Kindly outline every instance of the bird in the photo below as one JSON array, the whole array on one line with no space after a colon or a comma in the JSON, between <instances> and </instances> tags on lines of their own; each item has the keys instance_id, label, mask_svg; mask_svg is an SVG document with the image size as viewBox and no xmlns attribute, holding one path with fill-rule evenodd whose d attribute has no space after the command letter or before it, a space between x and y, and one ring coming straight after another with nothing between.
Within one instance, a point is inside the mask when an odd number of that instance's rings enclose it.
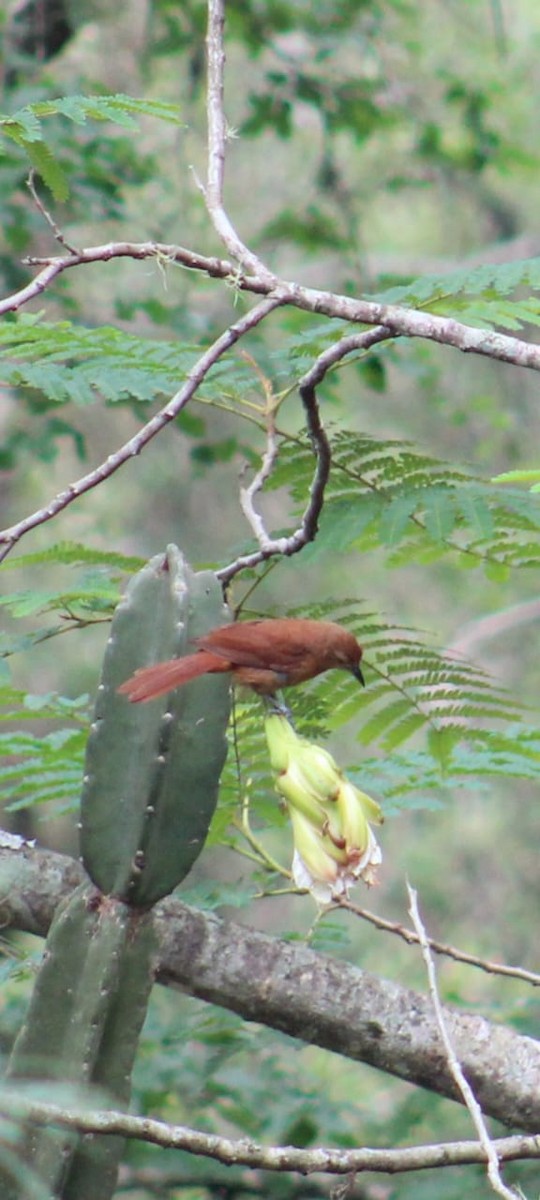
<instances>
[{"instance_id":1,"label":"bird","mask_svg":"<svg viewBox=\"0 0 540 1200\"><path fill-rule=\"evenodd\" d=\"M206 674L230 673L235 683L249 686L260 696L273 697L278 690L303 683L333 668L348 670L364 687L365 683L360 665L363 651L356 638L351 632L334 622L300 618L264 618L217 627L195 640L196 650L189 655L140 668L116 690L133 702L149 701Z\"/></svg>"}]
</instances>

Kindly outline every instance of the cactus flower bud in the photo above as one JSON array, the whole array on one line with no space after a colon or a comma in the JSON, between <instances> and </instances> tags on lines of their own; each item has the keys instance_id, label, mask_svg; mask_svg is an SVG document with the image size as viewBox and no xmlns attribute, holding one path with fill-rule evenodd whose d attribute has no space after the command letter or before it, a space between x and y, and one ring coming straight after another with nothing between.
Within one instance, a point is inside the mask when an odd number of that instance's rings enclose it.
<instances>
[{"instance_id":1,"label":"cactus flower bud","mask_svg":"<svg viewBox=\"0 0 540 1200\"><path fill-rule=\"evenodd\" d=\"M327 903L337 896L347 894L349 888L361 877L369 886L376 881L376 868L382 859L381 851L369 823L382 824L383 818L379 805L347 779L327 751L298 736L285 717L273 714L267 717L265 726L272 767L276 773L276 790L286 800L291 818L295 848L293 862L293 877L297 886L310 890L319 902Z\"/></svg>"}]
</instances>

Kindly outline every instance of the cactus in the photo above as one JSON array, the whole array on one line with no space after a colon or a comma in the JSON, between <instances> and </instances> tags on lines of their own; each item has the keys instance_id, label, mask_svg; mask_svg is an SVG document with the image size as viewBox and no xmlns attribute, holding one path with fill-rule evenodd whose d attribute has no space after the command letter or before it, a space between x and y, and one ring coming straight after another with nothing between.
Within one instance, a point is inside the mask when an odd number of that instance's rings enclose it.
<instances>
[{"instance_id":1,"label":"cactus","mask_svg":"<svg viewBox=\"0 0 540 1200\"><path fill-rule=\"evenodd\" d=\"M172 694L143 705L132 705L115 690L138 666L190 652L195 637L227 620L219 583L210 571L192 575L176 547L168 547L166 556L155 557L132 581L116 612L105 656L94 721L88 742L82 802L82 856L87 872L101 890L134 905L150 906L180 883L201 851L216 803L218 780L226 756L225 730L229 713L229 685L227 677L201 678Z\"/></svg>"},{"instance_id":2,"label":"cactus","mask_svg":"<svg viewBox=\"0 0 540 1200\"><path fill-rule=\"evenodd\" d=\"M176 547L170 546L132 580L113 618L87 751L81 810L81 846L83 861L92 883L83 884L59 909L50 930L45 953L25 1024L17 1038L8 1067L8 1079L41 1078L100 1087L117 1108L128 1105L132 1066L152 984L152 958L156 950L152 906L184 879L202 848L215 807L219 778L226 754L225 734L229 712L229 684L225 676L199 678L170 696L136 707L117 694L117 686L140 665L188 652L195 637L228 620L218 582L211 572L192 573ZM25 1161L58 1200L108 1200L113 1193L123 1142L117 1138L81 1138L72 1132L35 1129L25 1139ZM6 1184L6 1198L22 1200L22 1184L12 1177Z\"/></svg>"},{"instance_id":3,"label":"cactus","mask_svg":"<svg viewBox=\"0 0 540 1200\"><path fill-rule=\"evenodd\" d=\"M36 1078L81 1085L98 1085L105 1090L112 1103L122 1106L129 1102L131 1070L152 984L152 961L156 948L152 914L136 912L120 902L100 895L93 886L84 883L59 908L49 932L44 958L33 993L26 1021L20 1031L8 1066L7 1079ZM112 1180L113 1188L122 1147L120 1139L85 1140L84 1150L77 1152L78 1136L70 1131L39 1128L28 1132L23 1158L56 1197L100 1200L111 1193L95 1185ZM88 1182L92 1179L92 1188L81 1184L80 1155L85 1154ZM6 1187L5 1197L18 1196L12 1185ZM72 1173L79 1177L77 1189L72 1188Z\"/></svg>"}]
</instances>

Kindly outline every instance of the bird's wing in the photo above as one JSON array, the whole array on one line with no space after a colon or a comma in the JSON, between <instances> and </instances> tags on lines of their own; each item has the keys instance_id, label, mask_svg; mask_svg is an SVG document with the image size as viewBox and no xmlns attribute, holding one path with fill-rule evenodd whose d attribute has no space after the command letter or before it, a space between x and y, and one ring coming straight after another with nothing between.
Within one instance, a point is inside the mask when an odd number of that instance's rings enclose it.
<instances>
[{"instance_id":1,"label":"bird's wing","mask_svg":"<svg viewBox=\"0 0 540 1200\"><path fill-rule=\"evenodd\" d=\"M309 638L302 638L298 629L294 629L294 638L291 634L291 625L289 621L277 619L262 619L258 621L241 622L213 630L196 641L199 648L210 651L219 657L227 658L235 666L257 667L281 672L284 668L294 666L297 661L303 659L310 646Z\"/></svg>"},{"instance_id":2,"label":"bird's wing","mask_svg":"<svg viewBox=\"0 0 540 1200\"><path fill-rule=\"evenodd\" d=\"M132 702L144 701L166 693L193 680L203 674L226 671L228 666L222 657L205 652L191 655L154 664L139 669L117 689L119 693L127 695Z\"/></svg>"}]
</instances>

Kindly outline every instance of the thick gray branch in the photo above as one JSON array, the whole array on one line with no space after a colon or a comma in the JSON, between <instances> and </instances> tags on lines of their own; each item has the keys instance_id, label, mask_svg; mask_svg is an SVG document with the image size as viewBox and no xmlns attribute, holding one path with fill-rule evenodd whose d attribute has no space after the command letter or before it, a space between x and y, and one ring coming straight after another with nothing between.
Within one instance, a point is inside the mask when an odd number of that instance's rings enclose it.
<instances>
[{"instance_id":1,"label":"thick gray branch","mask_svg":"<svg viewBox=\"0 0 540 1200\"><path fill-rule=\"evenodd\" d=\"M258 1022L455 1099L459 1099L448 1066L429 998L299 945L287 943L189 908L173 897L157 907L161 947L157 979L167 985L181 987L193 995L239 1013L243 1018ZM458 1058L485 1114L522 1130L536 1132L540 1127L540 1046L531 1039L475 1015L445 1008L445 1017ZM59 899L80 881L83 869L67 857L26 847L23 851L0 849L0 920L5 925L45 935Z\"/></svg>"},{"instance_id":2,"label":"thick gray branch","mask_svg":"<svg viewBox=\"0 0 540 1200\"><path fill-rule=\"evenodd\" d=\"M500 332L477 328L440 315L366 299L358 299L336 293L305 287L295 282L260 274L236 277L234 263L214 257L207 257L177 245L119 242L84 249L78 253L43 259L34 257L25 260L26 265L43 266L32 281L18 291L0 300L0 315L16 311L48 289L55 278L65 271L76 267L128 257L138 260L153 258L162 264L175 262L215 278L233 280L238 289L255 295L275 296L283 306L297 307L305 311L368 326L384 326L391 337L418 337L452 347L464 353L476 354L533 370L540 371L540 346Z\"/></svg>"}]
</instances>

